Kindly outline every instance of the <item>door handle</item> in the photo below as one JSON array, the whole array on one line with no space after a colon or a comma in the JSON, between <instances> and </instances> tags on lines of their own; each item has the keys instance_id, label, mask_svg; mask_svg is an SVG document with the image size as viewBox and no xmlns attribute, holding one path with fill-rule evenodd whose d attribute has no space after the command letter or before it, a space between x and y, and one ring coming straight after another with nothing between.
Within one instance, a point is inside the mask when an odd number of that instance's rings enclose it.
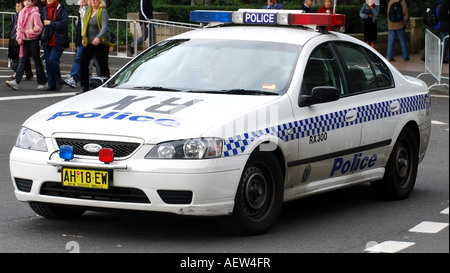
<instances>
[{"instance_id":1,"label":"door handle","mask_svg":"<svg viewBox=\"0 0 450 273\"><path fill-rule=\"evenodd\" d=\"M392 112L396 112L400 110L400 103L396 100L394 101L392 101L390 105L390 111Z\"/></svg>"},{"instance_id":2,"label":"door handle","mask_svg":"<svg viewBox=\"0 0 450 273\"><path fill-rule=\"evenodd\" d=\"M357 116L357 111L355 109L351 109L353 110L348 111L345 116L346 123L347 122L352 122L356 120Z\"/></svg>"}]
</instances>

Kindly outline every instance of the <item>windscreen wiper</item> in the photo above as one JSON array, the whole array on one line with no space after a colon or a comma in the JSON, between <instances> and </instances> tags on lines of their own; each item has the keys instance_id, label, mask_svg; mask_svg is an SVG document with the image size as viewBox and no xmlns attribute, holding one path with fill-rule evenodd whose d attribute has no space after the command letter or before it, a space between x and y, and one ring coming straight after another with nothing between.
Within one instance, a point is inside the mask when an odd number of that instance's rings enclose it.
<instances>
[{"instance_id":1,"label":"windscreen wiper","mask_svg":"<svg viewBox=\"0 0 450 273\"><path fill-rule=\"evenodd\" d=\"M184 91L186 90L180 89L170 88L158 86L135 86L130 88L135 89L148 90L163 91Z\"/></svg>"},{"instance_id":2,"label":"windscreen wiper","mask_svg":"<svg viewBox=\"0 0 450 273\"><path fill-rule=\"evenodd\" d=\"M266 91L257 90L241 89L231 89L229 90L222 90L221 92L225 94L235 94L252 95L280 95L277 93Z\"/></svg>"}]
</instances>

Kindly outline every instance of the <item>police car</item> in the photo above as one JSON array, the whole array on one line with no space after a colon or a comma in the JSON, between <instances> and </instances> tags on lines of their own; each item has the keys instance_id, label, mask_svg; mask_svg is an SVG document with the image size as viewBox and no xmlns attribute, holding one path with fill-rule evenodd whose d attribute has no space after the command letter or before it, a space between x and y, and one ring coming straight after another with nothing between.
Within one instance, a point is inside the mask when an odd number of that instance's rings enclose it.
<instances>
[{"instance_id":1,"label":"police car","mask_svg":"<svg viewBox=\"0 0 450 273\"><path fill-rule=\"evenodd\" d=\"M214 216L225 230L238 234L259 234L267 232L275 222L284 202L369 181L374 191L381 196L396 199L407 198L414 186L419 164L425 155L430 136L430 95L424 82L401 74L377 52L362 42L340 32L326 30L327 26L338 28L345 24L345 16L337 14L304 14L298 11L239 10L230 12L208 11L191 11L191 21L203 23L205 28L184 33L161 42L139 55L99 88L57 103L35 114L24 123L10 155L10 169L17 199L28 203L37 214L50 218L66 218L79 216L88 210L101 208L165 212L183 215Z\"/></svg>"}]
</instances>

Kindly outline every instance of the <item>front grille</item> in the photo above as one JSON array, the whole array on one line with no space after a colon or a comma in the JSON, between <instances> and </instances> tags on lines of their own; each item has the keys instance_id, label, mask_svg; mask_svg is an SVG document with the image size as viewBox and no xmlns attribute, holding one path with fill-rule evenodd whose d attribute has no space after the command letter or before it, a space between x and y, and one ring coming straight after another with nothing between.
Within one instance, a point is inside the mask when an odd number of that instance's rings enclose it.
<instances>
[{"instance_id":1,"label":"front grille","mask_svg":"<svg viewBox=\"0 0 450 273\"><path fill-rule=\"evenodd\" d=\"M31 180L18 178L14 178L17 187L20 191L29 192L30 192L32 187L33 181Z\"/></svg>"},{"instance_id":2,"label":"front grille","mask_svg":"<svg viewBox=\"0 0 450 273\"><path fill-rule=\"evenodd\" d=\"M139 147L140 143L124 142L109 141L97 140L81 139L63 138L55 138L56 142L59 148L62 145L69 145L74 147L74 155L91 156L98 156L98 152L89 152L83 149L86 144L93 143L100 145L104 148L109 148L113 150L115 158L121 158L126 157L130 155Z\"/></svg>"},{"instance_id":3,"label":"front grille","mask_svg":"<svg viewBox=\"0 0 450 273\"><path fill-rule=\"evenodd\" d=\"M120 202L139 203L150 203L150 201L143 191L133 188L111 187L107 190L94 189L69 187L63 187L61 183L55 182L46 182L41 186L40 194L45 195L61 197L81 199L104 201Z\"/></svg>"},{"instance_id":4,"label":"front grille","mask_svg":"<svg viewBox=\"0 0 450 273\"><path fill-rule=\"evenodd\" d=\"M192 202L192 198L193 194L192 191L185 191L165 190L159 190L157 191L163 201L168 204L189 204Z\"/></svg>"}]
</instances>

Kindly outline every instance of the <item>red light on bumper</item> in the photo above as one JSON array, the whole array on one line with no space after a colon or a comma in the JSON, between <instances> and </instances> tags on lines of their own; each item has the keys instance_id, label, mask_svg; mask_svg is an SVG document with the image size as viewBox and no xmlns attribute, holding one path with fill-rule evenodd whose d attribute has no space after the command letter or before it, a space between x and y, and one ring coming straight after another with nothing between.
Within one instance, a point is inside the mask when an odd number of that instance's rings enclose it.
<instances>
[{"instance_id":1,"label":"red light on bumper","mask_svg":"<svg viewBox=\"0 0 450 273\"><path fill-rule=\"evenodd\" d=\"M106 163L110 163L114 161L114 153L112 149L106 148L101 148L99 152L99 160L102 162Z\"/></svg>"}]
</instances>

